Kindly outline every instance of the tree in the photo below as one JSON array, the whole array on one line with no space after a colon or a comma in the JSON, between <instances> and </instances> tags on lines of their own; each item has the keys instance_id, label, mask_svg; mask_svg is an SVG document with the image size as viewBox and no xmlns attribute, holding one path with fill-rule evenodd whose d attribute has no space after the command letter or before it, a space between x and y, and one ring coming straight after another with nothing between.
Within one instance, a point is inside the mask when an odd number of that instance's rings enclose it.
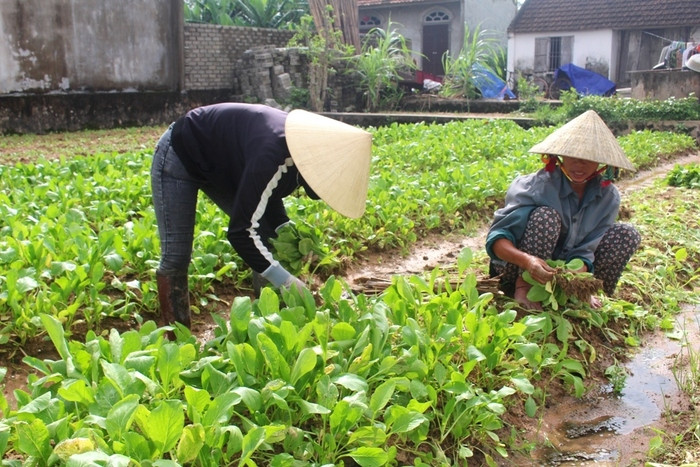
<instances>
[{"instance_id":1,"label":"tree","mask_svg":"<svg viewBox=\"0 0 700 467\"><path fill-rule=\"evenodd\" d=\"M343 42L347 45L351 46L356 50L360 50L358 10L357 0L308 0L309 8L318 32L328 42L331 38L333 31L340 31Z\"/></svg>"}]
</instances>

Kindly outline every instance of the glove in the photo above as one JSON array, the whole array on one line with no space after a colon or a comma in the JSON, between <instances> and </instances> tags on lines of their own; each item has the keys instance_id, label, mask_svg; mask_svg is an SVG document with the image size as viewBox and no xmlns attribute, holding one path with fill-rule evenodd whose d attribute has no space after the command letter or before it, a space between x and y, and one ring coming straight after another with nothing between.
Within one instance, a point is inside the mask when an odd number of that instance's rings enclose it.
<instances>
[{"instance_id":1,"label":"glove","mask_svg":"<svg viewBox=\"0 0 700 467\"><path fill-rule=\"evenodd\" d=\"M295 276L291 276L279 287L287 290L294 288L301 294L303 294L303 292L306 288L306 284Z\"/></svg>"}]
</instances>

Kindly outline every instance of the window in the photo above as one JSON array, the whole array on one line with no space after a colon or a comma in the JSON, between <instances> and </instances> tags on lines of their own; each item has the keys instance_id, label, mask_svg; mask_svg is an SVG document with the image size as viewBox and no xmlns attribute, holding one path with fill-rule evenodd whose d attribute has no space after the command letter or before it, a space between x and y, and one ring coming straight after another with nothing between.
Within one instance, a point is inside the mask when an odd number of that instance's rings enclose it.
<instances>
[{"instance_id":1,"label":"window","mask_svg":"<svg viewBox=\"0 0 700 467\"><path fill-rule=\"evenodd\" d=\"M535 38L535 50L534 71L537 73L553 72L562 65L572 62L572 52L573 36L559 36L555 37Z\"/></svg>"},{"instance_id":2,"label":"window","mask_svg":"<svg viewBox=\"0 0 700 467\"><path fill-rule=\"evenodd\" d=\"M426 24L439 23L450 22L450 16L447 12L440 10L435 10L425 16L424 20Z\"/></svg>"},{"instance_id":3,"label":"window","mask_svg":"<svg viewBox=\"0 0 700 467\"><path fill-rule=\"evenodd\" d=\"M363 15L359 20L359 28L360 32L365 33L369 31L374 28L377 28L381 26L381 19L375 16L371 15Z\"/></svg>"}]
</instances>

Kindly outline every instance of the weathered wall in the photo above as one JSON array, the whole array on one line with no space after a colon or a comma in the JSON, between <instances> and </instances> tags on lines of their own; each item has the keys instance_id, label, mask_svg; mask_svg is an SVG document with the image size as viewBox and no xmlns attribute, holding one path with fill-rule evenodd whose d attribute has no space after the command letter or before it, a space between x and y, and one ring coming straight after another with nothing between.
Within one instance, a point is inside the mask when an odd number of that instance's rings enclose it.
<instances>
[{"instance_id":1,"label":"weathered wall","mask_svg":"<svg viewBox=\"0 0 700 467\"><path fill-rule=\"evenodd\" d=\"M185 23L184 28L184 88L197 90L230 88L234 86L236 61L242 56L244 52L255 47L266 46L284 46L292 37L294 33L288 30L282 30L246 27L235 27L205 24Z\"/></svg>"},{"instance_id":2,"label":"weathered wall","mask_svg":"<svg viewBox=\"0 0 700 467\"><path fill-rule=\"evenodd\" d=\"M182 0L123 0L106 2L101 0L3 0L0 4L0 93L73 91L174 90L180 88L182 12Z\"/></svg>"},{"instance_id":3,"label":"weathered wall","mask_svg":"<svg viewBox=\"0 0 700 467\"><path fill-rule=\"evenodd\" d=\"M671 97L680 98L689 97L692 92L696 98L700 98L700 73L689 70L683 70L675 69L673 70L657 70L630 72L631 82L631 97L637 99L651 99L664 100Z\"/></svg>"},{"instance_id":4,"label":"weathered wall","mask_svg":"<svg viewBox=\"0 0 700 467\"><path fill-rule=\"evenodd\" d=\"M235 97L223 90L213 91L192 91L185 93L177 91L155 92L73 93L18 94L0 97L0 133L34 133L38 134L63 131L77 131L85 129L105 129L123 127L159 125L170 123L189 109L202 105L235 100Z\"/></svg>"}]
</instances>

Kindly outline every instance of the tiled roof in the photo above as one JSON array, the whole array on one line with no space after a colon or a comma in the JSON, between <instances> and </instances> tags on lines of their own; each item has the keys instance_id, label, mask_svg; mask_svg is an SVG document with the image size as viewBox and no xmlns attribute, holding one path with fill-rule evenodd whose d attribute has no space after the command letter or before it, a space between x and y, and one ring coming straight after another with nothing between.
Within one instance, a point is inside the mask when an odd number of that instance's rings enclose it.
<instances>
[{"instance_id":1,"label":"tiled roof","mask_svg":"<svg viewBox=\"0 0 700 467\"><path fill-rule=\"evenodd\" d=\"M700 1L696 0L526 0L508 28L508 32L521 32L570 31L608 29L662 28L696 25L700 27Z\"/></svg>"},{"instance_id":2,"label":"tiled roof","mask_svg":"<svg viewBox=\"0 0 700 467\"><path fill-rule=\"evenodd\" d=\"M445 3L445 1L435 0L357 0L358 7L369 7L388 6L392 6L422 4L427 4Z\"/></svg>"}]
</instances>

